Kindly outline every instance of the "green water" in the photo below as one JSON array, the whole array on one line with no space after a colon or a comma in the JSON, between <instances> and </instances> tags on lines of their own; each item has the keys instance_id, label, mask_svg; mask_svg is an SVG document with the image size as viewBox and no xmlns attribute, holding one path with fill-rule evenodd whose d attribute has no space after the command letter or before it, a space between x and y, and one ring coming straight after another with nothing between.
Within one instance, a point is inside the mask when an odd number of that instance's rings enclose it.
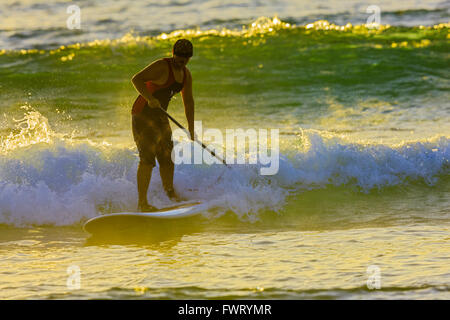
<instances>
[{"instance_id":1,"label":"green water","mask_svg":"<svg viewBox=\"0 0 450 320\"><path fill-rule=\"evenodd\" d=\"M449 157L448 27L393 27L371 30L358 26L336 30L323 22L310 27L280 25L266 20L267 27L221 35L215 29L193 36L183 32L194 44L195 54L188 66L193 76L197 118L205 128L264 128L280 130L280 168L275 176L261 176L253 165L234 166L227 172L220 166L177 166L174 181L178 191L189 199L208 201L211 205L201 218L186 222L183 230L150 228L128 236L92 239L80 228L85 221L101 213L135 210L137 198L135 179L138 158L131 134L130 108L137 95L129 79L157 57L169 56L174 38L161 39L132 36L64 47L31 51L9 50L0 52L1 131L0 178L0 298L7 299L116 298L185 299L245 298L300 299L448 299L449 285ZM148 196L160 207L171 204L162 192L160 179L156 170ZM79 290L67 287L70 266L76 266L81 272ZM170 104L169 112L186 125L180 96ZM379 268L380 289L369 289L370 266Z\"/></svg>"}]
</instances>

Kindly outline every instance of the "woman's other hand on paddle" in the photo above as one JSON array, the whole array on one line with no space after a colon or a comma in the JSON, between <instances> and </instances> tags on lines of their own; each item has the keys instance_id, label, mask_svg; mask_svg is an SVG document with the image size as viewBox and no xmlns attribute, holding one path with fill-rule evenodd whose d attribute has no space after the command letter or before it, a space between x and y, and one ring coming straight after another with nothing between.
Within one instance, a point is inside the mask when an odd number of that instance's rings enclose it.
<instances>
[{"instance_id":1,"label":"woman's other hand on paddle","mask_svg":"<svg viewBox=\"0 0 450 320\"><path fill-rule=\"evenodd\" d=\"M161 106L159 100L155 99L157 98L152 98L147 100L148 102L148 104L150 108L160 108Z\"/></svg>"}]
</instances>

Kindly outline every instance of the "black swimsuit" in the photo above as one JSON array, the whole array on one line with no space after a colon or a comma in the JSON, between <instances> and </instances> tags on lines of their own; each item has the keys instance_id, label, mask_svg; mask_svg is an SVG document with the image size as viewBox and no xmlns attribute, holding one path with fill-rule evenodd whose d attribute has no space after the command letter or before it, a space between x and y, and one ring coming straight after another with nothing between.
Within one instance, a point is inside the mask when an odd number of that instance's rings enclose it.
<instances>
[{"instance_id":1,"label":"black swimsuit","mask_svg":"<svg viewBox=\"0 0 450 320\"><path fill-rule=\"evenodd\" d=\"M155 166L155 157L161 165L171 162L171 153L173 148L172 133L167 116L158 108L150 108L145 98L139 95L134 104L132 110L132 122L133 136L136 143L141 161L151 166ZM168 79L164 85L158 85L151 82L146 83L147 88L160 103L161 107L166 110L173 95L181 91L184 85L186 76L186 68L184 68L184 75L182 83L176 82L174 77L172 68L170 62L170 58L163 59L167 61L169 69L169 75Z\"/></svg>"}]
</instances>

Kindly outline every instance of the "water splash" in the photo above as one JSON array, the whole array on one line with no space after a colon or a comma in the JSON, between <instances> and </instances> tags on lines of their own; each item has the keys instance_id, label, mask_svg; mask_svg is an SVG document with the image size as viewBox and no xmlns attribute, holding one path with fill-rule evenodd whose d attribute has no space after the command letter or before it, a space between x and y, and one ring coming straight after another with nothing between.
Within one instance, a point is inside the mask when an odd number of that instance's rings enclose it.
<instances>
[{"instance_id":1,"label":"water splash","mask_svg":"<svg viewBox=\"0 0 450 320\"><path fill-rule=\"evenodd\" d=\"M54 132L50 128L47 117L45 117L29 105L24 105L19 108L25 110L24 117L18 120L14 119L12 120L16 123L14 130L12 130L8 136L0 138L0 153L5 154L12 150L40 143L50 143L52 140L52 136L54 136Z\"/></svg>"},{"instance_id":2,"label":"water splash","mask_svg":"<svg viewBox=\"0 0 450 320\"><path fill-rule=\"evenodd\" d=\"M411 142L396 146L361 144L345 141L330 133L304 129L302 135L281 155L279 173L273 176L259 176L259 165L234 165L230 171L219 165L180 165L176 167L174 183L179 194L187 199L208 201L210 217L218 217L231 212L242 221L254 222L260 220L260 214L268 211L275 213L283 209L289 195L294 193L300 196L305 191L336 186L347 188L356 192L369 192L389 186L405 186L418 180L430 185L436 184L440 178L448 174L450 154L449 141L446 137L438 137L424 141ZM0 158L0 223L24 226L32 224L69 225L80 223L101 213L136 210L137 196L135 177L138 160L134 150L126 148L105 148L84 143L75 144L57 140L50 144L35 144L25 148L16 148ZM172 204L163 191L160 176L156 167L149 190L149 198L156 207L164 207ZM220 183L215 183L221 175Z\"/></svg>"}]
</instances>

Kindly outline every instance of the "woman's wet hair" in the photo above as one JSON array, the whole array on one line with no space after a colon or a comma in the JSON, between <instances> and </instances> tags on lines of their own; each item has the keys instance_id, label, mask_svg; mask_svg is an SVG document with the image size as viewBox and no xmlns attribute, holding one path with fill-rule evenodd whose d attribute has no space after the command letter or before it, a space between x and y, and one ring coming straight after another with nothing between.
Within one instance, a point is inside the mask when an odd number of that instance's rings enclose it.
<instances>
[{"instance_id":1,"label":"woman's wet hair","mask_svg":"<svg viewBox=\"0 0 450 320\"><path fill-rule=\"evenodd\" d=\"M180 39L175 42L175 43L173 47L173 53L178 56L189 58L193 56L193 46L191 42L189 40L185 39Z\"/></svg>"}]
</instances>

